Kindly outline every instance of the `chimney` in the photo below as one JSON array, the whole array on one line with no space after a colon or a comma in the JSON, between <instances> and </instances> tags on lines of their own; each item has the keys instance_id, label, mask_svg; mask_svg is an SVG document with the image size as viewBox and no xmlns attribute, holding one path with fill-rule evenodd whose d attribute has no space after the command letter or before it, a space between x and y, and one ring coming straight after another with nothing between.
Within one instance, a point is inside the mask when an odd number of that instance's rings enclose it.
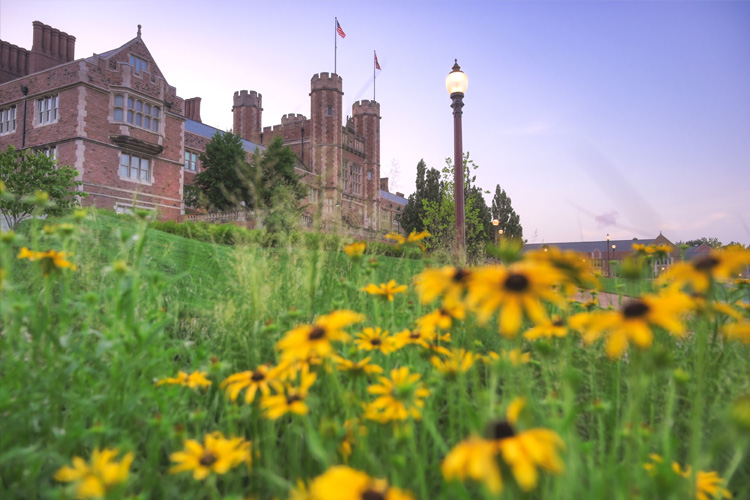
<instances>
[{"instance_id":1,"label":"chimney","mask_svg":"<svg viewBox=\"0 0 750 500\"><path fill-rule=\"evenodd\" d=\"M389 181L388 177L384 177L386 178L380 178L380 190L387 191L388 191L388 185Z\"/></svg>"},{"instance_id":2,"label":"chimney","mask_svg":"<svg viewBox=\"0 0 750 500\"><path fill-rule=\"evenodd\" d=\"M397 191L396 196L402 197L400 198L405 198L404 194L400 192L398 192Z\"/></svg>"},{"instance_id":3,"label":"chimney","mask_svg":"<svg viewBox=\"0 0 750 500\"><path fill-rule=\"evenodd\" d=\"M32 48L29 57L29 73L41 71L74 60L75 48L75 37L44 24L39 21L33 21L33 39Z\"/></svg>"},{"instance_id":4,"label":"chimney","mask_svg":"<svg viewBox=\"0 0 750 500\"><path fill-rule=\"evenodd\" d=\"M188 119L196 121L202 123L200 112L201 97L193 97L195 98L185 99L185 115Z\"/></svg>"}]
</instances>

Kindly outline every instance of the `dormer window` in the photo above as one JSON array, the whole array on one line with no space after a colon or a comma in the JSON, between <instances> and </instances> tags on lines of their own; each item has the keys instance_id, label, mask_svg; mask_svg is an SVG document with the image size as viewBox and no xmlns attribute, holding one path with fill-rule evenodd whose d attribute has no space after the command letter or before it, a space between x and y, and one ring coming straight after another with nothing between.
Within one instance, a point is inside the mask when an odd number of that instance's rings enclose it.
<instances>
[{"instance_id":1,"label":"dormer window","mask_svg":"<svg viewBox=\"0 0 750 500\"><path fill-rule=\"evenodd\" d=\"M142 71L147 71L147 62L137 56L131 55L130 58L130 64L133 66L136 73L140 73Z\"/></svg>"}]
</instances>

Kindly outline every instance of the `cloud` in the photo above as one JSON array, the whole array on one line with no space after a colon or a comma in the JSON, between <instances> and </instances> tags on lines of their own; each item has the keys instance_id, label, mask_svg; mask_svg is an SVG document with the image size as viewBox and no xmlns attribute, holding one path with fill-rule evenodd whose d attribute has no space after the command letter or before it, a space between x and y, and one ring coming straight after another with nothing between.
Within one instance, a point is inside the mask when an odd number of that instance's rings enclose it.
<instances>
[{"instance_id":1,"label":"cloud","mask_svg":"<svg viewBox=\"0 0 750 500\"><path fill-rule=\"evenodd\" d=\"M598 223L600 228L617 225L617 218L619 217L619 213L614 210L598 215L594 216L594 218Z\"/></svg>"}]
</instances>

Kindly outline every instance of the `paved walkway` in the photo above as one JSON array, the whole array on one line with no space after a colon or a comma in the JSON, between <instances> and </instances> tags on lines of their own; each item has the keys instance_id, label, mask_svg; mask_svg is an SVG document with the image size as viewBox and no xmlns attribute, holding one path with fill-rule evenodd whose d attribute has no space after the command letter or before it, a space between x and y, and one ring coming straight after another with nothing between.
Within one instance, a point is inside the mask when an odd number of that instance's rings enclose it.
<instances>
[{"instance_id":1,"label":"paved walkway","mask_svg":"<svg viewBox=\"0 0 750 500\"><path fill-rule=\"evenodd\" d=\"M599 305L603 308L611 307L618 308L619 305L620 295L604 292L598 292ZM575 297L576 300L583 302L590 300L591 296L590 292L579 291ZM624 302L628 297L623 297Z\"/></svg>"}]
</instances>

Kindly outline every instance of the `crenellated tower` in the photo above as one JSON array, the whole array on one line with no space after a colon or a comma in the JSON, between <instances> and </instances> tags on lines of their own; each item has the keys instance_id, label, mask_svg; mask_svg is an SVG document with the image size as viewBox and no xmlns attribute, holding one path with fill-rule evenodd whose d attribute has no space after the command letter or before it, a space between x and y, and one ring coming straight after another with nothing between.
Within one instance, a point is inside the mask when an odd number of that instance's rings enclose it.
<instances>
[{"instance_id":1,"label":"crenellated tower","mask_svg":"<svg viewBox=\"0 0 750 500\"><path fill-rule=\"evenodd\" d=\"M355 131L364 138L365 151L364 168L364 193L366 200L366 210L372 221L379 221L380 175L380 104L373 100L362 100L353 104L352 111Z\"/></svg>"},{"instance_id":2,"label":"crenellated tower","mask_svg":"<svg viewBox=\"0 0 750 500\"><path fill-rule=\"evenodd\" d=\"M234 133L249 141L259 145L261 144L262 121L262 95L254 91L243 90L234 93L233 102L233 125Z\"/></svg>"},{"instance_id":3,"label":"crenellated tower","mask_svg":"<svg viewBox=\"0 0 750 500\"><path fill-rule=\"evenodd\" d=\"M341 202L341 171L343 163L342 136L342 115L343 87L342 78L336 74L324 72L311 77L311 125L312 158L311 169L320 176L320 186L323 199L323 220L325 224L335 221L338 216L338 207Z\"/></svg>"}]
</instances>

